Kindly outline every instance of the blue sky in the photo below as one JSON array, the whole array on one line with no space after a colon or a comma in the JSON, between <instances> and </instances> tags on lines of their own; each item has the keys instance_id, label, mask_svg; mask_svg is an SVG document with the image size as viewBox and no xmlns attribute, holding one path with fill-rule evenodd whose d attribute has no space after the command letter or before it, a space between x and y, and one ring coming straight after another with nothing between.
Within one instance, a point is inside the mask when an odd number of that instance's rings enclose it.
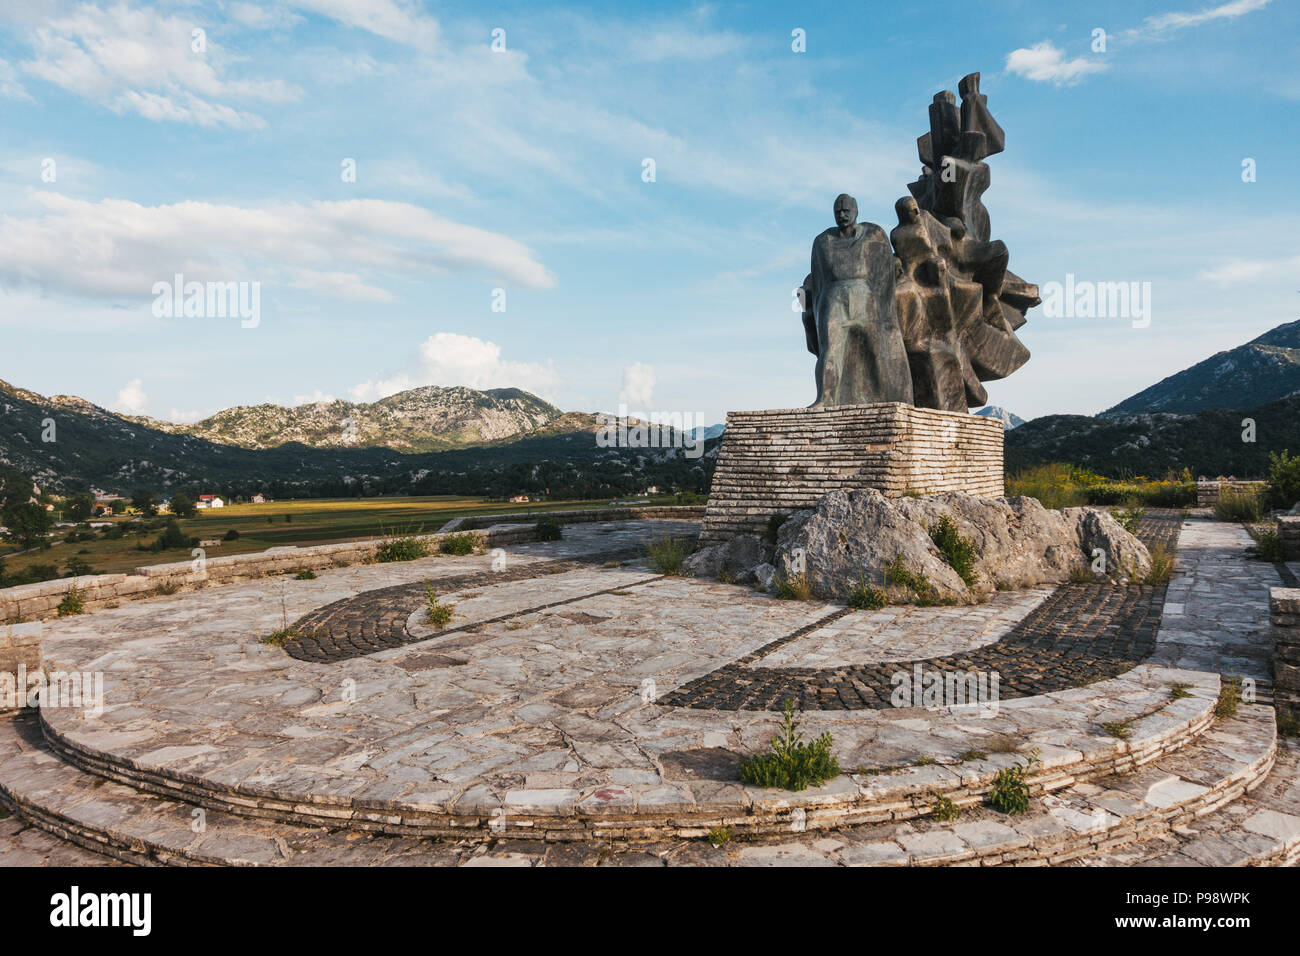
<instances>
[{"instance_id":1,"label":"blue sky","mask_svg":"<svg viewBox=\"0 0 1300 956\"><path fill-rule=\"evenodd\" d=\"M694 411L715 422L728 410L804 406L814 399L812 363L791 298L839 191L857 196L862 218L892 228L892 205L920 170L915 148L932 94L977 69L1008 148L992 159L991 232L1011 249L1011 269L1031 281L1151 282L1151 324L1137 329L1129 319L1048 318L1035 308L1020 334L1034 358L1010 379L989 384L990 400L1024 416L1096 412L1185 366L1297 317L1300 246L1296 116L1300 105L1300 5L1282 0L1058 3L668 4L428 4L389 0L288 0L282 3L90 3L31 0L0 14L0 379L46 394L73 393L115 410L188 420L231 405L334 397L367 400L420 384L526 387L568 410ZM188 280L260 283L261 321L155 316L153 286L179 272ZM805 31L806 53L791 50L794 29ZM1255 182L1242 182L1242 160L1254 159ZM505 289L505 311L493 311L493 289ZM1106 31L1106 51L1093 52L1095 29ZM655 160L655 181L642 181L644 159Z\"/></svg>"}]
</instances>

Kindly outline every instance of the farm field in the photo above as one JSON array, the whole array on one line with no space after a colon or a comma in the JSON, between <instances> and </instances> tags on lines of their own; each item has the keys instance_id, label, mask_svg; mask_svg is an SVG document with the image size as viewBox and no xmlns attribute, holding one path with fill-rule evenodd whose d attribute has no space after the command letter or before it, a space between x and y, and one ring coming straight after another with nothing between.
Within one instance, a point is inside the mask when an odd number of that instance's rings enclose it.
<instances>
[{"instance_id":1,"label":"farm field","mask_svg":"<svg viewBox=\"0 0 1300 956\"><path fill-rule=\"evenodd\" d=\"M205 540L222 539L229 530L236 530L240 537L206 548L210 557L257 552L272 547L312 545L357 540L390 534L433 533L452 518L470 515L488 515L584 508L619 508L608 501L571 500L524 503L489 501L479 497L431 496L357 499L302 499L256 505L248 504L200 511L196 517L180 521L184 534ZM58 565L61 572L74 556L90 565L94 572L121 573L143 566L189 560L189 549L181 548L158 552L139 550L138 543L151 544L162 531L156 529L139 536L132 532L121 538L59 543L50 548L24 553L0 553L8 573L15 574L32 565ZM673 503L671 495L648 498L653 504ZM110 520L125 524L131 519L120 516Z\"/></svg>"}]
</instances>

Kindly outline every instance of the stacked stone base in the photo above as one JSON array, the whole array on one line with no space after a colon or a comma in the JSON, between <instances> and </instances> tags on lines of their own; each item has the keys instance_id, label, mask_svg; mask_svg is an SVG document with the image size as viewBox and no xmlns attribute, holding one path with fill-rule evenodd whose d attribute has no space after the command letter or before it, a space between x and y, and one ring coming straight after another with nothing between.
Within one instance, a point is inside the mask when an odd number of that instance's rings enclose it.
<instances>
[{"instance_id":1,"label":"stacked stone base","mask_svg":"<svg viewBox=\"0 0 1300 956\"><path fill-rule=\"evenodd\" d=\"M877 403L864 405L729 413L701 535L701 544L717 543L744 533L762 533L771 516L814 507L820 498L831 491L873 488L890 497L960 492L984 498L1003 495L1003 424L998 420L962 413L933 410L900 403Z\"/></svg>"},{"instance_id":2,"label":"stacked stone base","mask_svg":"<svg viewBox=\"0 0 1300 956\"><path fill-rule=\"evenodd\" d=\"M1277 518L1277 530L1283 558L1284 561L1300 561L1300 516L1292 516L1288 515Z\"/></svg>"},{"instance_id":3,"label":"stacked stone base","mask_svg":"<svg viewBox=\"0 0 1300 956\"><path fill-rule=\"evenodd\" d=\"M1273 668L1274 672L1274 702L1280 716L1300 719L1300 589L1276 587L1270 591L1270 616L1274 640Z\"/></svg>"}]
</instances>

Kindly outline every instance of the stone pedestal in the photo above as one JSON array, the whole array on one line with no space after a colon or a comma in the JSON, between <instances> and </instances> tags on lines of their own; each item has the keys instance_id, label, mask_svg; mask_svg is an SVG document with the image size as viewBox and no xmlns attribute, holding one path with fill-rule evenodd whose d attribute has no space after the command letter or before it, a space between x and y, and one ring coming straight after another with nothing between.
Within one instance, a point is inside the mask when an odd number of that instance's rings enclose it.
<instances>
[{"instance_id":1,"label":"stone pedestal","mask_svg":"<svg viewBox=\"0 0 1300 956\"><path fill-rule=\"evenodd\" d=\"M814 507L820 497L832 491L875 488L887 496L926 495L952 491L985 498L1003 495L1003 424L995 419L892 402L860 405L729 413L701 534L701 544L715 543L742 533L763 533L771 516Z\"/></svg>"}]
</instances>

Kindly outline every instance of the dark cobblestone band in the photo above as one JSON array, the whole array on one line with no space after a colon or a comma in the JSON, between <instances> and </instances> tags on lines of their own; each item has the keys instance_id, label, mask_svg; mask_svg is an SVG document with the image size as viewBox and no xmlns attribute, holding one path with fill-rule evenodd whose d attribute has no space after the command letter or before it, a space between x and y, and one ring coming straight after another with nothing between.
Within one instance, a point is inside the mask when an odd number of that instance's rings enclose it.
<instances>
[{"instance_id":1,"label":"dark cobblestone band","mask_svg":"<svg viewBox=\"0 0 1300 956\"><path fill-rule=\"evenodd\" d=\"M725 710L780 710L787 700L803 710L841 710L882 709L893 706L894 674L912 675L915 664L930 672L999 674L998 700L1033 696L1090 683L1129 671L1153 652L1164 600L1165 587L1079 584L1061 586L998 641L969 652L932 659L818 668L747 666L805 634L823 626L847 612L840 611L795 634L781 638L666 695L658 701L662 705Z\"/></svg>"},{"instance_id":2,"label":"dark cobblestone band","mask_svg":"<svg viewBox=\"0 0 1300 956\"><path fill-rule=\"evenodd\" d=\"M1034 696L1091 683L1123 673L1151 655L1164 604L1165 586L1062 585L998 641L965 653L930 659L817 668L780 667L766 668L749 666L802 636L827 625L848 613L847 608L768 644L663 696L657 702L666 706L727 710L780 710L787 700L803 710L851 710L892 708L896 673L911 675L918 664L927 672L999 674L998 700ZM1162 543L1171 554L1176 549L1182 514L1177 509L1151 509L1140 521L1137 534L1150 547Z\"/></svg>"}]
</instances>

